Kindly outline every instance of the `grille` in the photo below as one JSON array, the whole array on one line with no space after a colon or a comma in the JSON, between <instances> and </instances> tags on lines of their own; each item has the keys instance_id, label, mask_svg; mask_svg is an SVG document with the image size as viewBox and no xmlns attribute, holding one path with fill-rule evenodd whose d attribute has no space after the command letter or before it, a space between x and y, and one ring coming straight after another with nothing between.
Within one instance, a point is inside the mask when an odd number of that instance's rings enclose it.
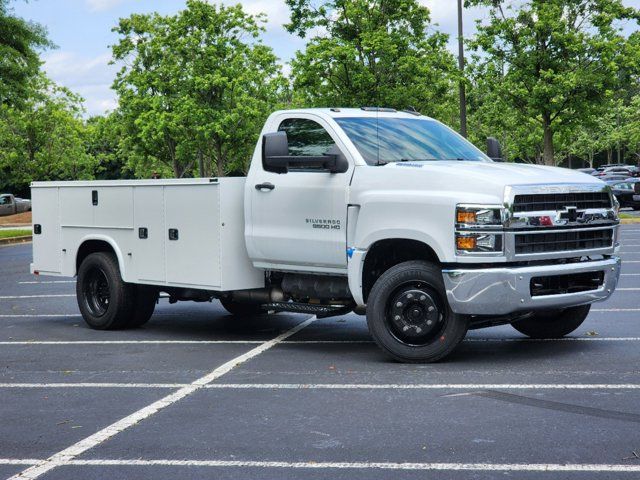
<instances>
[{"instance_id":1,"label":"grille","mask_svg":"<svg viewBox=\"0 0 640 480\"><path fill-rule=\"evenodd\" d=\"M535 277L530 280L530 290L531 296L555 295L597 290L604 282L604 272L600 271L598 272L592 272L573 274L551 276Z\"/></svg>"},{"instance_id":2,"label":"grille","mask_svg":"<svg viewBox=\"0 0 640 480\"><path fill-rule=\"evenodd\" d=\"M582 193L540 194L522 195L516 195L514 199L514 212L520 212L543 211L552 211L563 210L569 206L573 206L580 210L592 208L611 208L611 200L608 192L584 192Z\"/></svg>"},{"instance_id":3,"label":"grille","mask_svg":"<svg viewBox=\"0 0 640 480\"><path fill-rule=\"evenodd\" d=\"M515 250L516 254L528 254L552 252L597 249L611 247L613 242L613 229L606 229L604 230L587 230L562 232L564 231L534 234L517 234L515 237Z\"/></svg>"}]
</instances>

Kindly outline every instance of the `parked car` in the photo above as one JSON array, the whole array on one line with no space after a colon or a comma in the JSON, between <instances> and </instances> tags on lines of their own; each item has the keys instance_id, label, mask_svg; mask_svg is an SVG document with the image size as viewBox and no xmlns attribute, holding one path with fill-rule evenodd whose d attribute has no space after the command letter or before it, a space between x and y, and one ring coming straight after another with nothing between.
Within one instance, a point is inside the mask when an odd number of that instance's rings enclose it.
<instances>
[{"instance_id":1,"label":"parked car","mask_svg":"<svg viewBox=\"0 0 640 480\"><path fill-rule=\"evenodd\" d=\"M31 210L31 201L26 199L15 197L11 194L2 194L0 197L0 216L4 216L11 215L24 212Z\"/></svg>"},{"instance_id":2,"label":"parked car","mask_svg":"<svg viewBox=\"0 0 640 480\"><path fill-rule=\"evenodd\" d=\"M640 176L640 171L637 166L626 165L622 166L609 166L605 168L601 167L591 174L600 178L607 176L613 175L617 175L629 177L636 177Z\"/></svg>"},{"instance_id":3,"label":"parked car","mask_svg":"<svg viewBox=\"0 0 640 480\"><path fill-rule=\"evenodd\" d=\"M593 174L596 170L593 168L578 168L577 171L588 174Z\"/></svg>"},{"instance_id":4,"label":"parked car","mask_svg":"<svg viewBox=\"0 0 640 480\"><path fill-rule=\"evenodd\" d=\"M601 176L597 178L607 183L612 182L622 181L633 178L626 174L609 174L607 175Z\"/></svg>"},{"instance_id":5,"label":"parked car","mask_svg":"<svg viewBox=\"0 0 640 480\"><path fill-rule=\"evenodd\" d=\"M640 195L636 194L636 190L640 189L640 179L631 178L621 181L611 181L607 182L610 186L614 195L619 202L621 208L632 208L635 210L640 210Z\"/></svg>"}]
</instances>

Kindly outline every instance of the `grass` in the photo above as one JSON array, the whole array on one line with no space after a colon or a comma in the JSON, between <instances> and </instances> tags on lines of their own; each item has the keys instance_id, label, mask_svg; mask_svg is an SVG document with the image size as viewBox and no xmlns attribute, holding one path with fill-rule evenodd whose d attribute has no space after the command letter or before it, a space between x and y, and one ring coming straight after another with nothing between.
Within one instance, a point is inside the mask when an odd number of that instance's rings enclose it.
<instances>
[{"instance_id":1,"label":"grass","mask_svg":"<svg viewBox=\"0 0 640 480\"><path fill-rule=\"evenodd\" d=\"M33 234L30 230L20 229L15 230L11 229L12 230L0 230L0 239L18 237L25 236L29 236Z\"/></svg>"}]
</instances>

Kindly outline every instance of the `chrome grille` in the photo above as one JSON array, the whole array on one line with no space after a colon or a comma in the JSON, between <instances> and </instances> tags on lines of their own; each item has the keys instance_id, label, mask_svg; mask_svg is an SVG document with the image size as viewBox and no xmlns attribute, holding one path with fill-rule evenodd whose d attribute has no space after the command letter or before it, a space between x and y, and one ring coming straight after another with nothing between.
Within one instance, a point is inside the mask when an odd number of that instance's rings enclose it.
<instances>
[{"instance_id":1,"label":"chrome grille","mask_svg":"<svg viewBox=\"0 0 640 480\"><path fill-rule=\"evenodd\" d=\"M579 210L592 209L607 209L612 207L611 200L608 192L579 192L577 193L561 193L539 194L521 194L515 195L513 205L514 212L551 211L563 210L567 207L575 207Z\"/></svg>"},{"instance_id":2,"label":"chrome grille","mask_svg":"<svg viewBox=\"0 0 640 480\"><path fill-rule=\"evenodd\" d=\"M543 253L578 250L586 250L607 248L612 246L613 242L613 229L588 230L557 231L540 233L524 233L515 235L515 255Z\"/></svg>"}]
</instances>

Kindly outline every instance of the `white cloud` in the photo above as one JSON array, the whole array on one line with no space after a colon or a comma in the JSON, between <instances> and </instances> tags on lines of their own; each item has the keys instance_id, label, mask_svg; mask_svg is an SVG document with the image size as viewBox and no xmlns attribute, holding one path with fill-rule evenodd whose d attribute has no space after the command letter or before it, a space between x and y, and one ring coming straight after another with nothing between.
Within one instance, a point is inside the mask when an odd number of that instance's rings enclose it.
<instances>
[{"instance_id":1,"label":"white cloud","mask_svg":"<svg viewBox=\"0 0 640 480\"><path fill-rule=\"evenodd\" d=\"M126 0L85 0L85 2L88 7L90 11L95 12L107 11L119 5Z\"/></svg>"},{"instance_id":2,"label":"white cloud","mask_svg":"<svg viewBox=\"0 0 640 480\"><path fill-rule=\"evenodd\" d=\"M113 110L117 105L116 95L110 88L118 68L109 64L112 55L108 52L104 52L94 57L85 57L76 53L67 51L53 51L45 56L44 69L55 82L68 88L82 96L85 100L85 107L88 115L99 115L108 110Z\"/></svg>"}]
</instances>

